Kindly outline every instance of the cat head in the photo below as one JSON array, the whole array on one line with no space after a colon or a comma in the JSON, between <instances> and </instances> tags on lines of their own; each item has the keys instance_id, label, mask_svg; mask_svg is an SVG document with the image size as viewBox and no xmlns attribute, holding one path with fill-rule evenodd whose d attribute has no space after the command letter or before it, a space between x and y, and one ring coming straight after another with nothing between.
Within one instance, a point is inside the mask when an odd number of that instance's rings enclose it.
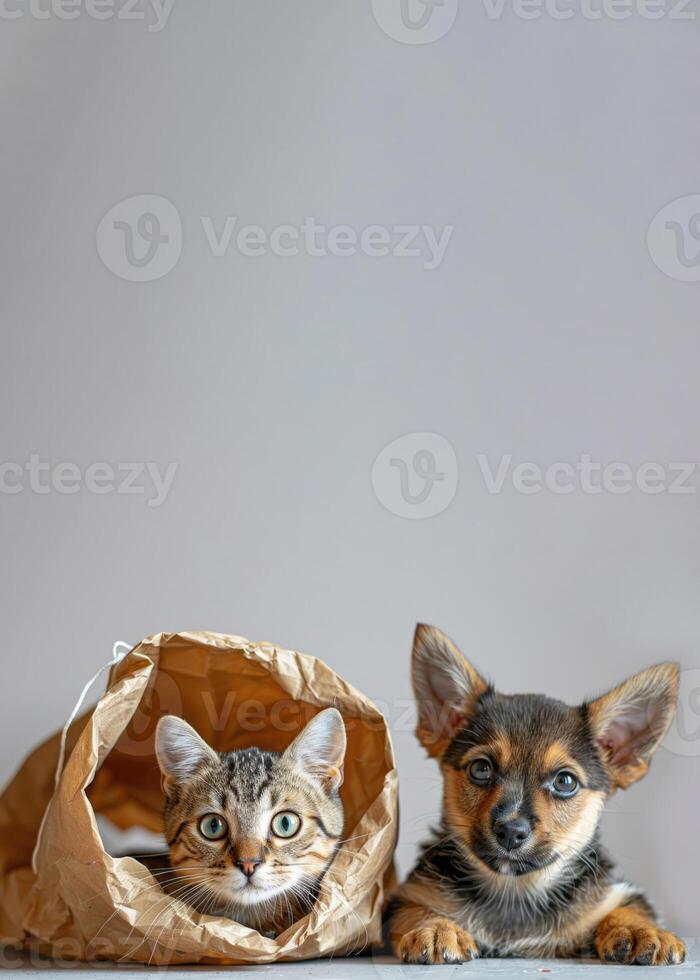
<instances>
[{"instance_id":1,"label":"cat head","mask_svg":"<svg viewBox=\"0 0 700 980\"><path fill-rule=\"evenodd\" d=\"M203 896L237 919L236 909L253 908L288 893L299 899L318 883L334 854L343 831L343 808L338 792L342 782L346 737L342 717L332 707L317 714L282 754L252 748L217 754L188 723L174 716L161 717L156 730L156 750L165 796L164 822L172 869L192 888L196 906L203 907Z\"/></svg>"}]
</instances>

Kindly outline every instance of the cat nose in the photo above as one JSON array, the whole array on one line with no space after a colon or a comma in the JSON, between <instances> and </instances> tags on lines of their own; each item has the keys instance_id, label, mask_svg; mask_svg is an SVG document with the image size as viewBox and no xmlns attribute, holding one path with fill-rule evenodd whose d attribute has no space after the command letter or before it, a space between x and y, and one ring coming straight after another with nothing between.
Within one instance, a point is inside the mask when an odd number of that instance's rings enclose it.
<instances>
[{"instance_id":1,"label":"cat nose","mask_svg":"<svg viewBox=\"0 0 700 980\"><path fill-rule=\"evenodd\" d=\"M244 858L236 861L236 864L249 880L253 875L257 867L263 863L262 858Z\"/></svg>"},{"instance_id":2,"label":"cat nose","mask_svg":"<svg viewBox=\"0 0 700 980\"><path fill-rule=\"evenodd\" d=\"M494 826L494 831L497 841L508 851L516 850L524 844L530 836L531 831L530 822L523 818L516 818L514 819L500 819L495 821Z\"/></svg>"}]
</instances>

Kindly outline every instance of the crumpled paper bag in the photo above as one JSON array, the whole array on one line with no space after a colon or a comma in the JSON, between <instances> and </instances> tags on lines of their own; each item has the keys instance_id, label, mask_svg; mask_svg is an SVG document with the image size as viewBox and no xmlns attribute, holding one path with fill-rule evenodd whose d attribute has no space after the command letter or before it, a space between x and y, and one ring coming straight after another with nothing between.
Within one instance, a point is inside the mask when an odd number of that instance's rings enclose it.
<instances>
[{"instance_id":1,"label":"crumpled paper bag","mask_svg":"<svg viewBox=\"0 0 700 980\"><path fill-rule=\"evenodd\" d=\"M0 798L0 941L71 959L109 959L166 964L189 963L263 963L348 953L381 940L381 907L394 879L392 858L397 830L397 780L391 743L385 720L372 702L314 657L220 633L159 634L143 641L112 669L106 691L94 709L75 721L69 729L64 770L54 791L60 732L31 753ZM319 709L336 706L345 720L348 740L342 796L346 817L344 843L334 859L313 911L274 939L229 920L202 915L163 892L148 871L133 857L112 857L104 850L94 815L101 814L122 830L136 825L160 832L163 801L153 743L156 720L166 712L184 717L217 751L253 746L282 750Z\"/></svg>"}]
</instances>

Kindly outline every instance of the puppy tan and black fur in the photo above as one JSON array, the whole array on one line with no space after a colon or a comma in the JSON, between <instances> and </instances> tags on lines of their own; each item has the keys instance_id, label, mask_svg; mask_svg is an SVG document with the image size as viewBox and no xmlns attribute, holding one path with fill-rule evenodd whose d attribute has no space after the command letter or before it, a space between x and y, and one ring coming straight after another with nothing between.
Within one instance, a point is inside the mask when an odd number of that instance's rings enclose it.
<instances>
[{"instance_id":1,"label":"puppy tan and black fur","mask_svg":"<svg viewBox=\"0 0 700 980\"><path fill-rule=\"evenodd\" d=\"M395 954L408 963L453 963L484 955L555 956L597 954L601 960L641 964L681 963L687 954L682 940L659 926L651 906L636 887L619 878L598 839L599 821L606 798L642 777L673 716L678 692L678 666L666 663L644 670L602 697L575 707L538 695L503 695L486 682L445 635L431 626L417 626L413 654L413 684L418 706L418 739L439 763L444 783L441 825L423 849L417 864L388 907L386 919L388 935Z\"/></svg>"}]
</instances>

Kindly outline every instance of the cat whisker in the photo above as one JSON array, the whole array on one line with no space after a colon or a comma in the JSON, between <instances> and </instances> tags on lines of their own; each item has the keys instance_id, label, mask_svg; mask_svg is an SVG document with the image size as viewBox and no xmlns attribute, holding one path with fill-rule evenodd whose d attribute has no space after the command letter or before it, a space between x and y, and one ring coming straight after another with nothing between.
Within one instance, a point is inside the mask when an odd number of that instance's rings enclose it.
<instances>
[{"instance_id":1,"label":"cat whisker","mask_svg":"<svg viewBox=\"0 0 700 980\"><path fill-rule=\"evenodd\" d=\"M199 890L206 888L202 883L194 884L189 883L172 894L165 894L155 907L163 906L152 921L147 925L146 930L142 938L129 950L120 959L125 959L131 956L138 948L146 943L156 926L158 921L164 913L168 911L170 899L179 902L188 907L192 907L190 903L191 899L195 897ZM137 926L136 922L125 939L128 943ZM149 964L155 952L155 945L148 963Z\"/></svg>"},{"instance_id":2,"label":"cat whisker","mask_svg":"<svg viewBox=\"0 0 700 980\"><path fill-rule=\"evenodd\" d=\"M120 909L115 909L108 918L104 921L91 941L94 942L99 936L107 924L119 913ZM139 889L148 891L149 887L147 882L136 884L136 887L127 893L126 899L130 900ZM135 926L133 926L127 938L127 942L135 927ZM168 897L168 893L164 893L165 897Z\"/></svg>"},{"instance_id":3,"label":"cat whisker","mask_svg":"<svg viewBox=\"0 0 700 980\"><path fill-rule=\"evenodd\" d=\"M364 839L371 836L373 832L368 832L368 833L347 838L343 839L339 839L337 843L340 845L348 843L352 841L357 840Z\"/></svg>"}]
</instances>

